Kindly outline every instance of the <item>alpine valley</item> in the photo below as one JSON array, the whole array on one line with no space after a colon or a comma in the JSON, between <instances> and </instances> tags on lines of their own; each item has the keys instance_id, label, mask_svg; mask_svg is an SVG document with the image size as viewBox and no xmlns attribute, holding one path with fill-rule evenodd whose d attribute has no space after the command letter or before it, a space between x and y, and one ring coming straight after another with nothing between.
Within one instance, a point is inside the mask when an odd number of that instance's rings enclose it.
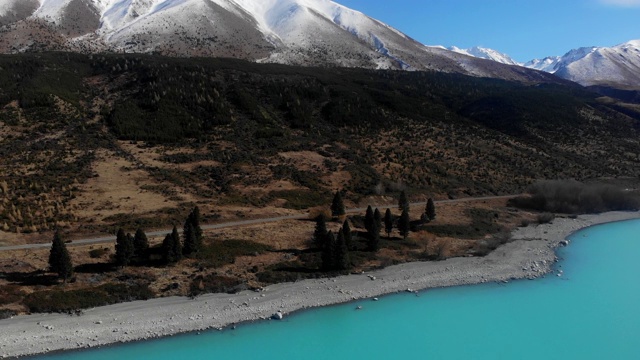
<instances>
[{"instance_id":1,"label":"alpine valley","mask_svg":"<svg viewBox=\"0 0 640 360\"><path fill-rule=\"evenodd\" d=\"M50 50L89 53L109 51L117 52L154 53L173 56L230 57L253 61L309 66L332 66L393 69L431 70L524 81L546 79L545 75L520 68L515 68L466 56L437 47L427 47L393 28L363 14L327 0L46 0L0 0L0 52L9 53Z\"/></svg>"},{"instance_id":2,"label":"alpine valley","mask_svg":"<svg viewBox=\"0 0 640 360\"><path fill-rule=\"evenodd\" d=\"M640 188L640 109L637 41L611 48L582 49L561 58L543 60L524 66L497 52L479 48L467 50L428 46L366 15L328 0L0 0L0 318L33 312L69 312L137 299L262 289L272 284L366 272L399 263L440 260L437 272L453 278L449 284L465 284L453 269L474 275L468 282L487 281L486 273L470 270L476 262L497 267L513 258L497 248L503 245L520 253L498 280L539 276L551 268L553 257L531 258L534 253L553 255L548 242L511 242L510 232L519 226L539 233L546 228L528 224L553 222L553 214L638 209L631 190ZM48 334L15 331L21 342L0 335L0 352L16 349L11 356L86 345L75 339L83 332L110 344L106 337L71 325L45 326L33 325ZM62 255L66 240L71 242L64 266L75 274L68 280L49 271L49 245L54 237ZM539 180L563 180L533 187L553 198L526 197L507 203ZM55 346L43 345L59 328L77 332ZM298 308L351 299L346 291L343 297L295 303ZM89 325L115 338L127 332L116 333L98 318ZM185 229L192 251L181 253L178 227ZM126 232L134 233L140 247L133 257ZM281 306L276 290L264 293ZM468 265L448 266L449 257ZM244 315L247 308L226 303ZM383 212L386 236L380 236ZM187 328L170 325L172 333ZM374 276L365 282L378 286ZM116 232L121 246L113 246ZM65 316L63 320L89 319Z\"/></svg>"},{"instance_id":3,"label":"alpine valley","mask_svg":"<svg viewBox=\"0 0 640 360\"><path fill-rule=\"evenodd\" d=\"M536 59L523 63L519 63L507 55L491 49L476 47L468 49L450 48L452 51L476 57L511 65L517 65L548 72L565 79L577 82L585 86L591 86L601 88L612 88L632 90L640 90L640 40L633 40L616 46L608 47L584 47L571 50L562 56L551 56L541 59Z\"/></svg>"}]
</instances>

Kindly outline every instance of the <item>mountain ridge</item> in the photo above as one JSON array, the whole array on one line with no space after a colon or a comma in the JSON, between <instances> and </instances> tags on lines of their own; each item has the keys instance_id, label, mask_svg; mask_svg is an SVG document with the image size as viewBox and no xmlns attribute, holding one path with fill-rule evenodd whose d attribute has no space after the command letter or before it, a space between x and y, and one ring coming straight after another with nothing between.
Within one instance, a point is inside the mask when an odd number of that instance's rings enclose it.
<instances>
[{"instance_id":1,"label":"mountain ridge","mask_svg":"<svg viewBox=\"0 0 640 360\"><path fill-rule=\"evenodd\" d=\"M289 65L355 67L375 69L432 70L529 82L556 82L554 78L543 74L477 60L473 57L422 44L394 28L362 13L328 0L267 0L259 2L244 0L29 0L30 5L25 7L23 0L0 0L0 27L0 53L13 53L48 50L87 53L113 52L152 53L182 57L230 57L257 62L280 63Z\"/></svg>"},{"instance_id":2,"label":"mountain ridge","mask_svg":"<svg viewBox=\"0 0 640 360\"><path fill-rule=\"evenodd\" d=\"M583 47L570 50L562 56L551 56L540 59L534 59L525 63L520 63L515 61L507 55L492 49L475 47L468 49L460 49L452 46L453 51L506 64L513 64L554 74L562 78L579 83L584 86L608 86L623 89L640 89L640 40L632 40L621 44L609 47Z\"/></svg>"}]
</instances>

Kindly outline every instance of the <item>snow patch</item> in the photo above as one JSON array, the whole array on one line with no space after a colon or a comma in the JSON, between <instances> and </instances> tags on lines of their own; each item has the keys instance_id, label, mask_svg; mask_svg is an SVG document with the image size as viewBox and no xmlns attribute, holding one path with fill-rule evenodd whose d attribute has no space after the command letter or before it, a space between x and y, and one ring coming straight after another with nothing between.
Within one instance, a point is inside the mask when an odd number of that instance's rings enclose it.
<instances>
[{"instance_id":1,"label":"snow patch","mask_svg":"<svg viewBox=\"0 0 640 360\"><path fill-rule=\"evenodd\" d=\"M16 0L0 0L0 17L7 15L13 8L14 4L15 4Z\"/></svg>"},{"instance_id":2,"label":"snow patch","mask_svg":"<svg viewBox=\"0 0 640 360\"><path fill-rule=\"evenodd\" d=\"M522 64L514 60L509 56L507 55L492 49L480 47L474 47L467 49L463 49L453 46L447 49L456 52L462 54L478 58L486 59L509 65L517 65L521 66Z\"/></svg>"},{"instance_id":3,"label":"snow patch","mask_svg":"<svg viewBox=\"0 0 640 360\"><path fill-rule=\"evenodd\" d=\"M35 17L47 19L51 21L60 21L64 11L68 5L72 0L42 0L40 6L33 15Z\"/></svg>"}]
</instances>

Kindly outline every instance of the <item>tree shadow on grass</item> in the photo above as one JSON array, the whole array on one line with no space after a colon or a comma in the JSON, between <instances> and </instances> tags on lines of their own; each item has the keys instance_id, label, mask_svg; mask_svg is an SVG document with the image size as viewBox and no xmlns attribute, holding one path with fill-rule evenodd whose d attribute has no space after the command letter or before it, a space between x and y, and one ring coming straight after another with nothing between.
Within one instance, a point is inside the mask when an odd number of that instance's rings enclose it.
<instances>
[{"instance_id":1,"label":"tree shadow on grass","mask_svg":"<svg viewBox=\"0 0 640 360\"><path fill-rule=\"evenodd\" d=\"M7 280L14 283L25 286L31 286L40 285L49 286L58 284L59 280L55 274L48 274L41 270L30 272L18 272L0 273L1 277L3 277Z\"/></svg>"},{"instance_id":2,"label":"tree shadow on grass","mask_svg":"<svg viewBox=\"0 0 640 360\"><path fill-rule=\"evenodd\" d=\"M77 273L102 273L113 272L117 270L117 266L112 263L92 263L88 264L82 264L75 267L74 271Z\"/></svg>"}]
</instances>

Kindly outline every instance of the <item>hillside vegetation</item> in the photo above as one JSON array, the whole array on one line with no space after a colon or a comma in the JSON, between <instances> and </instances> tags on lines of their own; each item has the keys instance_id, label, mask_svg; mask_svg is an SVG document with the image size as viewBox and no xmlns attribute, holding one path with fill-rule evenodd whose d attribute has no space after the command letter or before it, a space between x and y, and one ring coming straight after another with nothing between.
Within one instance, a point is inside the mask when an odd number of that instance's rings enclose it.
<instances>
[{"instance_id":1,"label":"hillside vegetation","mask_svg":"<svg viewBox=\"0 0 640 360\"><path fill-rule=\"evenodd\" d=\"M638 108L601 100L583 88L567 82L526 84L434 72L403 72L332 68L304 68L258 64L226 59L183 59L141 55L110 54L89 56L63 53L0 55L0 231L37 233L63 227L89 232L111 231L117 226L154 228L180 219L194 203L202 206L204 221L247 216L266 208L304 209L328 203L333 191L344 188L348 206L370 196L395 195L404 188L412 199L519 193L536 179L627 177L638 179L640 115Z\"/></svg>"}]
</instances>

